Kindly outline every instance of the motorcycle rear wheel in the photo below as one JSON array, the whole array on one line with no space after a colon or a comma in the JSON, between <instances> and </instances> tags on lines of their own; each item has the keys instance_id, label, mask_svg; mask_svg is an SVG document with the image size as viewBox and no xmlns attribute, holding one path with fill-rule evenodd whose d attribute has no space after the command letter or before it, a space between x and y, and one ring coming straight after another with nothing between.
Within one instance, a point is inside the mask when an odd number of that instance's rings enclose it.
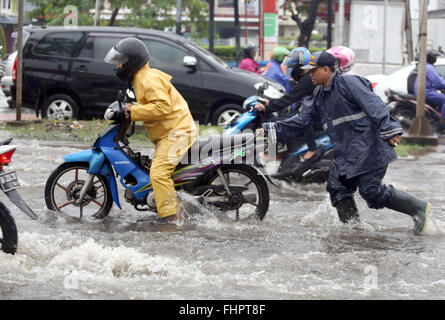
<instances>
[{"instance_id":1,"label":"motorcycle rear wheel","mask_svg":"<svg viewBox=\"0 0 445 320\"><path fill-rule=\"evenodd\" d=\"M17 249L18 238L17 229L14 218L12 216L8 208L0 201L0 225L1 229L0 240L1 250L6 253L15 254Z\"/></svg>"},{"instance_id":2,"label":"motorcycle rear wheel","mask_svg":"<svg viewBox=\"0 0 445 320\"><path fill-rule=\"evenodd\" d=\"M87 180L88 174L88 163L64 163L58 167L52 172L47 181L45 187L45 197L46 205L49 210L61 212L74 217L81 217L84 215L89 215L96 218L102 218L106 217L111 209L113 202L110 188L105 177L98 175L94 176L93 184L87 192L85 197L81 204L76 203L80 190Z\"/></svg>"},{"instance_id":3,"label":"motorcycle rear wheel","mask_svg":"<svg viewBox=\"0 0 445 320\"><path fill-rule=\"evenodd\" d=\"M222 175L229 185L244 186L249 189L231 197L233 201L229 206L217 206L224 218L233 221L241 221L253 219L258 220L263 220L269 208L269 190L265 180L256 169L244 164L232 164L228 165L224 165L220 167ZM215 169L210 176L208 183L210 185L220 185L224 183ZM227 197L227 192L223 191L214 196L220 196Z\"/></svg>"}]
</instances>

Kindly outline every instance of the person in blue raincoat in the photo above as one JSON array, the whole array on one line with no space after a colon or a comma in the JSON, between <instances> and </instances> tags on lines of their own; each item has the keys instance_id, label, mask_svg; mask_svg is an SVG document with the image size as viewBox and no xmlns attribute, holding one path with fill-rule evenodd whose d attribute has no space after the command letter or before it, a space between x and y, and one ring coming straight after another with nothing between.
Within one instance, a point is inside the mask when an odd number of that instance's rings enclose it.
<instances>
[{"instance_id":1,"label":"person in blue raincoat","mask_svg":"<svg viewBox=\"0 0 445 320\"><path fill-rule=\"evenodd\" d=\"M440 56L439 52L432 50L428 50L427 53L426 74L425 97L426 102L434 105L438 105L440 109L441 113L441 122L445 124L445 94L437 92L445 89L445 81L437 72L434 66L438 56ZM417 98L418 77L416 78L414 85L414 93Z\"/></svg>"},{"instance_id":2,"label":"person in blue raincoat","mask_svg":"<svg viewBox=\"0 0 445 320\"><path fill-rule=\"evenodd\" d=\"M379 209L386 207L409 215L413 218L415 234L420 234L424 229L430 208L430 204L407 193L396 189L391 185L382 184L388 165L397 158L393 147L400 143L400 137L403 131L399 123L391 116L385 104L372 90L371 82L359 76L342 74L334 69L335 61L334 56L327 52L315 52L308 65L302 68L309 70L312 81L317 85L312 96L304 101L301 112L292 118L271 124L266 122L262 127L270 140L278 135L291 136L294 130L300 130L308 125L321 124L326 130L334 146L334 158L330 171L327 186L332 205L336 208L341 221L346 223L359 217L353 194L358 189L360 194L366 201L370 208Z\"/></svg>"},{"instance_id":3,"label":"person in blue raincoat","mask_svg":"<svg viewBox=\"0 0 445 320\"><path fill-rule=\"evenodd\" d=\"M291 86L290 81L290 77L284 73L281 65L283 61L289 54L289 50L283 47L276 47L273 52L271 63L264 75L267 78L279 82L285 88L287 93L290 91Z\"/></svg>"}]
</instances>

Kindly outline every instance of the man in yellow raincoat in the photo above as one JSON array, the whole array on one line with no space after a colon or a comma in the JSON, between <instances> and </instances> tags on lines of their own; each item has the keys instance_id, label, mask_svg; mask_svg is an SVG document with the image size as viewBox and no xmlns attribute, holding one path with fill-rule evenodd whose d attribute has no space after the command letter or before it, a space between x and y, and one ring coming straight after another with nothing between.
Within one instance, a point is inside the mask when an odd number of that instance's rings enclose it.
<instances>
[{"instance_id":1,"label":"man in yellow raincoat","mask_svg":"<svg viewBox=\"0 0 445 320\"><path fill-rule=\"evenodd\" d=\"M179 219L177 198L173 181L171 177L174 170L190 147L195 142L197 135L197 129L186 101L171 83L171 76L159 70L149 67L149 53L147 48L141 40L134 38L127 38L120 41L110 50L105 58L105 62L117 65L116 74L119 79L132 84L136 95L137 104L132 105L128 104L125 109L126 117L131 117L131 121L142 121L150 140L155 144L155 153L152 160L150 174L157 210L160 217L170 220L175 220Z\"/></svg>"}]
</instances>

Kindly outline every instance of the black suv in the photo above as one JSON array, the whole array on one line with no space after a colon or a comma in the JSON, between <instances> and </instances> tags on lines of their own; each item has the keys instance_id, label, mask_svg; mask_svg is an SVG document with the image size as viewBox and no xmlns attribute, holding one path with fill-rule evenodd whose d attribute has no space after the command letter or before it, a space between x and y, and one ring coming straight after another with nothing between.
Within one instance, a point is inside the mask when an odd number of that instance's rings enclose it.
<instances>
[{"instance_id":1,"label":"black suv","mask_svg":"<svg viewBox=\"0 0 445 320\"><path fill-rule=\"evenodd\" d=\"M229 66L218 57L181 36L168 32L135 28L109 27L79 27L75 30L62 27L26 27L25 31L27 36L23 51L23 106L40 110L44 118L75 118L79 119L102 118L105 109L116 98L117 90L127 89L127 84L119 81L114 74L114 66L106 64L103 60L108 50L124 37L137 37L147 45L151 57L150 66L159 69L172 76L172 82L188 103L193 117L200 122L222 125L243 111L242 104L246 97L256 94L256 85L265 81L270 82L278 91L285 92L280 84L267 80L262 76Z\"/></svg>"}]
</instances>

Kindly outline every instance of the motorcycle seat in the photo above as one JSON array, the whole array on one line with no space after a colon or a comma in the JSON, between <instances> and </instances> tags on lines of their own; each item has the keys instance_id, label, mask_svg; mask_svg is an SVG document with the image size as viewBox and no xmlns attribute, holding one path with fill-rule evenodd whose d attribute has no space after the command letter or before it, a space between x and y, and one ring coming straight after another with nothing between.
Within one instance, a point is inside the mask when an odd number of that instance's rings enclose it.
<instances>
[{"instance_id":1,"label":"motorcycle seat","mask_svg":"<svg viewBox=\"0 0 445 320\"><path fill-rule=\"evenodd\" d=\"M255 139L255 135L252 133L241 133L243 134L225 135L212 135L206 138L197 140L190 148L181 161L182 164L187 163L187 164L198 163L200 160L208 158L217 158L224 155L228 155L233 152L234 149L245 147L246 150L254 147Z\"/></svg>"},{"instance_id":2,"label":"motorcycle seat","mask_svg":"<svg viewBox=\"0 0 445 320\"><path fill-rule=\"evenodd\" d=\"M388 90L394 94L399 96L403 99L408 100L416 100L416 97L413 95L408 93L397 91L396 90L388 89Z\"/></svg>"}]
</instances>

